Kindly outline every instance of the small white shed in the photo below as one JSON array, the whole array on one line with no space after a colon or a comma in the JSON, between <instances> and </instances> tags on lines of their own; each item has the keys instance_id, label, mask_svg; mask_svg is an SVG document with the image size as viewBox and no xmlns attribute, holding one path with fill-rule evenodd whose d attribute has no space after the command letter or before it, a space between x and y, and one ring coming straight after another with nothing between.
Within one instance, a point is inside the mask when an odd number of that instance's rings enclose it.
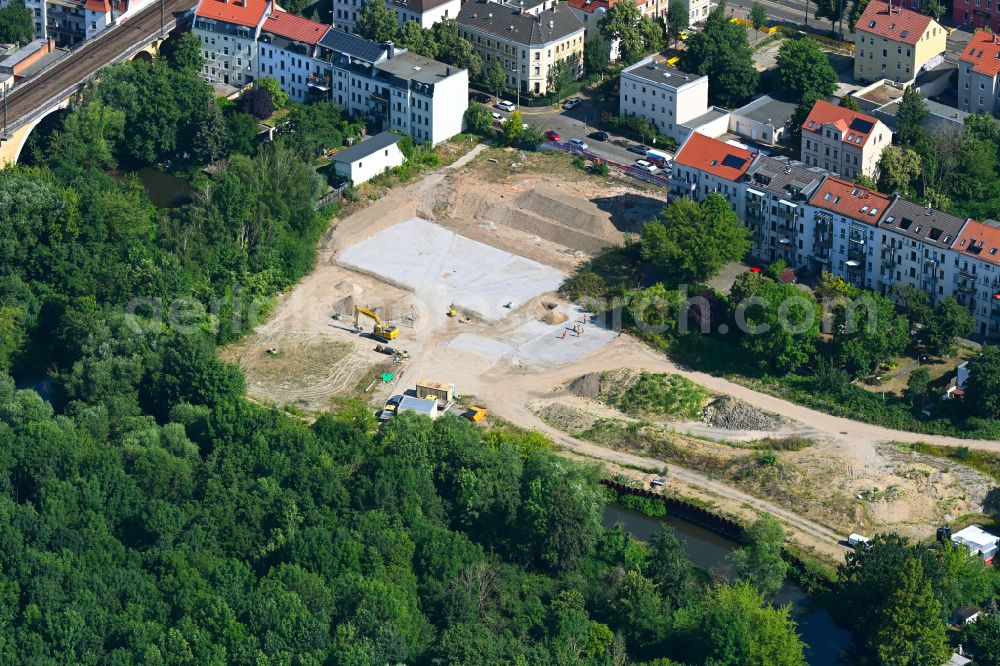
<instances>
[{"instance_id":1,"label":"small white shed","mask_svg":"<svg viewBox=\"0 0 1000 666\"><path fill-rule=\"evenodd\" d=\"M383 132L334 154L332 159L336 173L351 180L354 185L359 185L392 168L402 165L405 159L397 144L404 137L390 132Z\"/></svg>"}]
</instances>

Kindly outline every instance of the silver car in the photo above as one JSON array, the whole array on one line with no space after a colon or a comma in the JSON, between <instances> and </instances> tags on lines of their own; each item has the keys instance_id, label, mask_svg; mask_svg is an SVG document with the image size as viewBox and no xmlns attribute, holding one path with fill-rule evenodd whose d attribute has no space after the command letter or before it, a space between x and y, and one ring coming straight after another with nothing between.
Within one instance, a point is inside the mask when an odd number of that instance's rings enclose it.
<instances>
[{"instance_id":1,"label":"silver car","mask_svg":"<svg viewBox=\"0 0 1000 666\"><path fill-rule=\"evenodd\" d=\"M570 144L575 147L581 150L588 150L589 148L588 144L581 139L575 138L570 140Z\"/></svg>"}]
</instances>

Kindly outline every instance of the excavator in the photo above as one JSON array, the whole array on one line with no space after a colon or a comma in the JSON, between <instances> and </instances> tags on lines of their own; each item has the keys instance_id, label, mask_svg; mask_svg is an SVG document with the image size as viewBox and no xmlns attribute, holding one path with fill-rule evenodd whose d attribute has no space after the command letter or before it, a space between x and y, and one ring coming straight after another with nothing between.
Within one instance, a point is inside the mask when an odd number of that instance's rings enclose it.
<instances>
[{"instance_id":1,"label":"excavator","mask_svg":"<svg viewBox=\"0 0 1000 666\"><path fill-rule=\"evenodd\" d=\"M375 338L383 341L388 342L397 338L399 332L396 326L385 324L373 310L369 308L365 308L355 305L355 318L354 327L356 331L361 331L360 320L361 315L365 315L374 321L374 326L372 334Z\"/></svg>"}]
</instances>

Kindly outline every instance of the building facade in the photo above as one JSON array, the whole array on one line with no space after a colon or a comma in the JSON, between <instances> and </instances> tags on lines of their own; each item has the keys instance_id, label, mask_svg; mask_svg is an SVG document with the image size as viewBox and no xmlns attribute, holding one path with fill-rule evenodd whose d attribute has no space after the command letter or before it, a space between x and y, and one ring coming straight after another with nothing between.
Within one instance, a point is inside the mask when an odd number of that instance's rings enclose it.
<instances>
[{"instance_id":1,"label":"building facade","mask_svg":"<svg viewBox=\"0 0 1000 666\"><path fill-rule=\"evenodd\" d=\"M606 41L611 62L619 60L620 55L620 40L615 39L608 42L604 39L600 31L600 22L606 14L608 9L621 1L630 1L628 0L567 0L566 6L581 22L584 26L584 32L585 44L597 40Z\"/></svg>"},{"instance_id":2,"label":"building facade","mask_svg":"<svg viewBox=\"0 0 1000 666\"><path fill-rule=\"evenodd\" d=\"M861 174L874 178L877 173L877 164L883 149L891 144L892 133L884 123L872 116L832 104L823 100L817 100L802 127L801 152L801 161L810 166L817 166L851 180Z\"/></svg>"},{"instance_id":3,"label":"building facade","mask_svg":"<svg viewBox=\"0 0 1000 666\"><path fill-rule=\"evenodd\" d=\"M192 31L203 43L203 75L206 80L239 87L251 83L259 77L257 41L261 28L272 8L272 2L263 0L201 0L196 7Z\"/></svg>"},{"instance_id":4,"label":"building facade","mask_svg":"<svg viewBox=\"0 0 1000 666\"><path fill-rule=\"evenodd\" d=\"M958 80L957 97L959 108L964 111L974 113L985 113L996 117L1000 111L1000 85L998 85L998 74L1000 74L1000 36L984 31L977 31L972 37L961 54L958 69Z\"/></svg>"},{"instance_id":5,"label":"building facade","mask_svg":"<svg viewBox=\"0 0 1000 666\"><path fill-rule=\"evenodd\" d=\"M350 147L336 152L331 159L336 173L346 179L351 181L354 186L359 185L395 167L402 165L405 159L397 144L401 138L398 134L383 132L368 139L356 143Z\"/></svg>"},{"instance_id":6,"label":"building facade","mask_svg":"<svg viewBox=\"0 0 1000 666\"><path fill-rule=\"evenodd\" d=\"M737 214L751 233L751 255L767 263L783 260L790 266L804 266L813 252L814 231L811 216L807 215L808 201L824 179L824 173L787 158L774 158L758 155L751 164L743 178L743 186L740 190L743 200L742 210L736 208Z\"/></svg>"},{"instance_id":7,"label":"building facade","mask_svg":"<svg viewBox=\"0 0 1000 666\"><path fill-rule=\"evenodd\" d=\"M647 58L621 71L620 79L620 113L624 116L638 116L650 121L660 133L671 137L679 143L682 138L682 128L684 124L708 112L708 77L689 74L655 61L651 58Z\"/></svg>"},{"instance_id":8,"label":"building facade","mask_svg":"<svg viewBox=\"0 0 1000 666\"><path fill-rule=\"evenodd\" d=\"M573 78L579 78L583 71L584 25L570 9L563 7L556 0L526 0L518 1L470 0L462 7L457 19L460 36L468 41L483 61L484 73L497 61L506 73L508 87L524 93L544 95L549 90L550 72L559 63L564 63Z\"/></svg>"},{"instance_id":9,"label":"building facade","mask_svg":"<svg viewBox=\"0 0 1000 666\"><path fill-rule=\"evenodd\" d=\"M924 14L881 0L872 0L856 23L855 32L855 56L854 79L861 81L874 81L880 79L888 79L898 83L910 82L915 79L921 68L938 64L946 49L946 30L936 21Z\"/></svg>"},{"instance_id":10,"label":"building facade","mask_svg":"<svg viewBox=\"0 0 1000 666\"><path fill-rule=\"evenodd\" d=\"M976 321L976 334L1000 340L1000 223L989 221L985 223L970 220L963 228L953 245L950 257L952 265L954 297L962 304L968 307Z\"/></svg>"},{"instance_id":11,"label":"building facade","mask_svg":"<svg viewBox=\"0 0 1000 666\"><path fill-rule=\"evenodd\" d=\"M310 97L309 82L319 70L314 61L320 41L329 30L329 26L282 11L270 13L262 26L258 42L259 73L261 77L267 76L276 79L292 101L305 103Z\"/></svg>"},{"instance_id":12,"label":"building facade","mask_svg":"<svg viewBox=\"0 0 1000 666\"><path fill-rule=\"evenodd\" d=\"M384 0L387 7L396 13L399 26L409 20L414 20L423 28L429 28L444 19L454 19L457 15L461 6L461 0ZM345 32L355 33L357 28L358 16L366 0L332 0L333 26Z\"/></svg>"},{"instance_id":13,"label":"building facade","mask_svg":"<svg viewBox=\"0 0 1000 666\"><path fill-rule=\"evenodd\" d=\"M700 201L713 192L723 195L737 211L743 206L743 177L752 163L755 153L717 140L696 132L690 135L674 156L674 165L669 179L671 195L684 196Z\"/></svg>"}]
</instances>

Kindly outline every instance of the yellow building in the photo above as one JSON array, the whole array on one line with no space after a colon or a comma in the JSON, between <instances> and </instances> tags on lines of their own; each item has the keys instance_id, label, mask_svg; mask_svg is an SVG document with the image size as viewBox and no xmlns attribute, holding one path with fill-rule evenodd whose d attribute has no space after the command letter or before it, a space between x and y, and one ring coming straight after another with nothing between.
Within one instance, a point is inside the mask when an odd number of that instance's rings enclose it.
<instances>
[{"instance_id":1,"label":"yellow building","mask_svg":"<svg viewBox=\"0 0 1000 666\"><path fill-rule=\"evenodd\" d=\"M888 79L898 83L907 83L914 80L923 66L943 54L946 49L946 30L939 23L929 16L879 0L872 0L856 24L856 43L854 77L858 81L872 81Z\"/></svg>"},{"instance_id":2,"label":"yellow building","mask_svg":"<svg viewBox=\"0 0 1000 666\"><path fill-rule=\"evenodd\" d=\"M520 93L547 94L550 68L565 60L575 80L583 71L584 25L568 7L560 7L556 0L508 0L501 2L494 0L468 0L456 17L460 36L468 41L483 61L484 73L488 72L494 62L499 62L507 77L507 87L521 91Z\"/></svg>"}]
</instances>

